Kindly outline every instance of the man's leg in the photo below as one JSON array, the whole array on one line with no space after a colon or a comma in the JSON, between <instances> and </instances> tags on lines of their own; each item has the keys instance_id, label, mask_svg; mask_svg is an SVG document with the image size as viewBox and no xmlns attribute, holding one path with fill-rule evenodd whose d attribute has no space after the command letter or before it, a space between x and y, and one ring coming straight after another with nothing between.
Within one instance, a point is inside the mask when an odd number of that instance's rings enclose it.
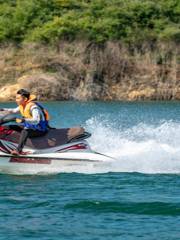
<instances>
[{"instance_id":1,"label":"man's leg","mask_svg":"<svg viewBox=\"0 0 180 240\"><path fill-rule=\"evenodd\" d=\"M24 129L23 126L15 125L7 125L6 124L5 129L9 130L13 130L19 132L20 132Z\"/></svg>"},{"instance_id":2,"label":"man's leg","mask_svg":"<svg viewBox=\"0 0 180 240\"><path fill-rule=\"evenodd\" d=\"M18 146L17 149L18 152L21 152L25 144L28 137L28 130L27 129L23 129L21 132L21 133Z\"/></svg>"},{"instance_id":3,"label":"man's leg","mask_svg":"<svg viewBox=\"0 0 180 240\"><path fill-rule=\"evenodd\" d=\"M18 152L21 152L26 142L28 137L30 138L43 136L47 133L46 132L30 129L23 129L21 132L21 133L18 146L17 148Z\"/></svg>"}]
</instances>

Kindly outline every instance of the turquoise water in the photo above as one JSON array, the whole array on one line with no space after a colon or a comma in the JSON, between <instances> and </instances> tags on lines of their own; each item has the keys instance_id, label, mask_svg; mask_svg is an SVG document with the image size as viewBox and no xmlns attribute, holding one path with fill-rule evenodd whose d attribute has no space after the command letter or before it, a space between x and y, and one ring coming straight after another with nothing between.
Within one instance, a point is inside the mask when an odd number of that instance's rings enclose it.
<instances>
[{"instance_id":1,"label":"turquoise water","mask_svg":"<svg viewBox=\"0 0 180 240\"><path fill-rule=\"evenodd\" d=\"M132 240L137 239L154 240L158 239L169 240L180 239L180 136L180 106L178 102L165 102L125 103L113 102L109 103L97 102L80 103L76 102L45 103L49 109L52 116L52 125L63 127L80 124L93 134L89 142L93 149L116 158L110 167L105 166L101 169L89 168L79 171L78 167L74 173L63 173L40 176L36 175L26 176L0 175L0 240L7 239L48 239L100 240L123 239ZM16 106L9 103L0 106Z\"/></svg>"}]
</instances>

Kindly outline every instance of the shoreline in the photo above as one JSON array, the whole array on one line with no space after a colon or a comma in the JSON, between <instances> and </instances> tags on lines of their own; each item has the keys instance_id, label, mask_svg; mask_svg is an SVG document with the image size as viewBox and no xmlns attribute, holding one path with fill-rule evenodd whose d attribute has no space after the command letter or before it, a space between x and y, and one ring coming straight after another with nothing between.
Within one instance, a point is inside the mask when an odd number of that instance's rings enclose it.
<instances>
[{"instance_id":1,"label":"shoreline","mask_svg":"<svg viewBox=\"0 0 180 240\"><path fill-rule=\"evenodd\" d=\"M73 102L82 104L91 103L123 103L131 104L146 103L144 104L153 103L153 104L160 103L180 103L180 100L136 100L132 101L128 100L85 100L87 101L81 100L43 100L43 101L40 99L36 101L40 102L39 101L43 103L64 103ZM0 104L4 104L2 103L9 104L16 104L14 99L10 101L0 101Z\"/></svg>"},{"instance_id":2,"label":"shoreline","mask_svg":"<svg viewBox=\"0 0 180 240\"><path fill-rule=\"evenodd\" d=\"M0 60L0 102L13 101L13 97L18 89L24 88L34 92L41 101L48 100L74 100L87 101L92 100L111 101L134 101L157 100L180 100L180 66L178 58L179 54L179 46L172 43L158 43L152 47L149 42L138 48L130 49L125 45L118 41L114 42L107 42L103 44L93 44L87 41L79 41L70 42L64 41L59 43L58 48L40 44L28 44L19 46L11 45L0 48L1 53Z\"/></svg>"}]
</instances>

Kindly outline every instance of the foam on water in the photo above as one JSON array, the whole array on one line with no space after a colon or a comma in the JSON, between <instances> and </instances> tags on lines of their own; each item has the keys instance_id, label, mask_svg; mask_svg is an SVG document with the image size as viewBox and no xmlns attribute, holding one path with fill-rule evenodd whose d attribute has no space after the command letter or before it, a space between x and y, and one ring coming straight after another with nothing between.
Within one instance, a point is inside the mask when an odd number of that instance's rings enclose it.
<instances>
[{"instance_id":1,"label":"foam on water","mask_svg":"<svg viewBox=\"0 0 180 240\"><path fill-rule=\"evenodd\" d=\"M114 157L117 161L112 162L111 167L107 170L114 172L131 172L154 173L180 173L180 123L171 121L161 122L159 124L153 125L145 124L141 123L135 126L128 128L124 128L119 127L111 121L107 121L102 122L97 118L91 118L86 122L86 126L89 131L93 133L91 138L89 142L93 149L104 154Z\"/></svg>"}]
</instances>

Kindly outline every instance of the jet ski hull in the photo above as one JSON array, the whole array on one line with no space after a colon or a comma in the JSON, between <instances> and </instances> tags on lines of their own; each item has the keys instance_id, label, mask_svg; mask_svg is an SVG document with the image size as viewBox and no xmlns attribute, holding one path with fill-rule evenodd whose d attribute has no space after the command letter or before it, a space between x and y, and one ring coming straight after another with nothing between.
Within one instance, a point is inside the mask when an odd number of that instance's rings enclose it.
<instances>
[{"instance_id":1,"label":"jet ski hull","mask_svg":"<svg viewBox=\"0 0 180 240\"><path fill-rule=\"evenodd\" d=\"M60 153L38 154L33 154L24 156L22 155L16 156L5 154L0 154L0 173L6 173L19 175L20 174L46 174L64 172L82 172L89 167L93 168L94 167L100 166L104 163L108 163L113 160L110 157L102 155L98 153L94 152L63 152L65 153Z\"/></svg>"},{"instance_id":2,"label":"jet ski hull","mask_svg":"<svg viewBox=\"0 0 180 240\"><path fill-rule=\"evenodd\" d=\"M13 120L15 118L4 118L0 120L0 173L21 174L35 174L67 172L84 172L90 167L96 166L102 163L108 162L113 159L99 153L94 152L90 147L88 143L85 139L89 138L92 135L89 133L84 131L83 127L77 127L61 129L50 129L46 135L42 137L32 138L28 138L21 154L22 155L11 155L12 150L17 149L20 137L20 133L13 130L9 127L1 125Z\"/></svg>"}]
</instances>

